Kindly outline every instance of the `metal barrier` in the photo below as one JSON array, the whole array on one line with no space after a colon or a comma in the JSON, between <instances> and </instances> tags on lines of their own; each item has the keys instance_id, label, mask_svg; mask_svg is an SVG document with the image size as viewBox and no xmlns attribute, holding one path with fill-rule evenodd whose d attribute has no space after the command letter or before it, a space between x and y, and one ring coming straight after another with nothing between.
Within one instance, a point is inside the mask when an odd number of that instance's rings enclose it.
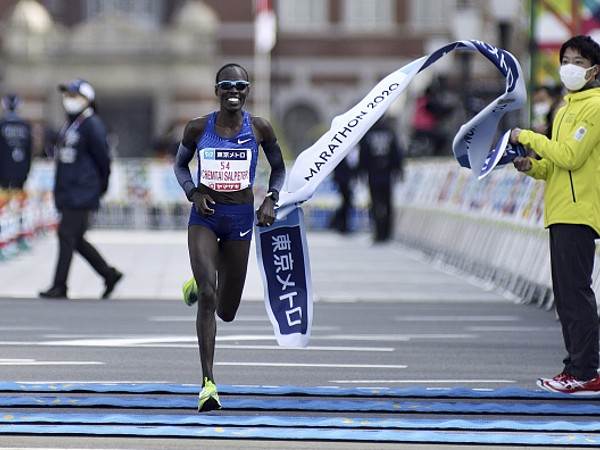
<instances>
[{"instance_id":1,"label":"metal barrier","mask_svg":"<svg viewBox=\"0 0 600 450\"><path fill-rule=\"evenodd\" d=\"M525 302L532 303L550 309L553 305L548 238L548 232L543 227L543 184L508 168L498 170L480 182L466 170L458 167L454 161L439 162L416 162L410 165L405 182L396 189L396 238L406 245L420 250L434 258L509 291ZM600 252L597 252L594 274L594 288L597 293L600 288Z\"/></svg>"},{"instance_id":2,"label":"metal barrier","mask_svg":"<svg viewBox=\"0 0 600 450\"><path fill-rule=\"evenodd\" d=\"M497 170L480 182L468 170L460 168L453 159L437 161L410 161L404 182L396 186L396 237L406 245L420 249L434 258L495 284L524 300L550 309L553 304L551 286L547 232L543 228L543 204L544 184L507 168ZM181 229L186 227L190 207L173 175L171 162L155 160L118 160L113 166L110 187L94 220L96 227L138 229ZM53 208L50 194L54 179L53 164L48 161L35 161L27 186L30 195L26 206L15 199L0 209L0 253L9 256L14 250L21 228L44 230L56 223L56 213ZM330 181L326 181L304 207L307 226L312 229L325 229L339 197ZM365 185L357 184L356 207L352 214L351 222L355 230L368 230L368 196ZM594 290L600 289L600 253L595 264ZM257 174L258 186L266 186L267 174L263 167Z\"/></svg>"},{"instance_id":3,"label":"metal barrier","mask_svg":"<svg viewBox=\"0 0 600 450\"><path fill-rule=\"evenodd\" d=\"M51 194L41 192L34 192L27 194L22 191L0 191L0 261L8 259L25 250L29 249L34 238L53 229L58 221Z\"/></svg>"},{"instance_id":4,"label":"metal barrier","mask_svg":"<svg viewBox=\"0 0 600 450\"><path fill-rule=\"evenodd\" d=\"M190 210L190 204L185 197L174 175L172 163L164 160L144 159L119 159L113 163L108 191L102 200L101 207L93 219L93 226L100 228L141 229L186 229ZM333 210L339 205L340 197L330 179L326 180L319 188L309 203L303 205L307 228L315 230L327 229ZM26 187L27 191L44 192L51 192L54 184L54 167L51 161L38 160L34 162ZM365 230L369 229L368 202L368 194L364 185L358 184L355 190L355 207L351 213L350 222L352 230ZM256 199L261 199L268 183L268 173L265 163L258 166L256 177ZM192 174L196 173L193 162L190 167Z\"/></svg>"}]
</instances>

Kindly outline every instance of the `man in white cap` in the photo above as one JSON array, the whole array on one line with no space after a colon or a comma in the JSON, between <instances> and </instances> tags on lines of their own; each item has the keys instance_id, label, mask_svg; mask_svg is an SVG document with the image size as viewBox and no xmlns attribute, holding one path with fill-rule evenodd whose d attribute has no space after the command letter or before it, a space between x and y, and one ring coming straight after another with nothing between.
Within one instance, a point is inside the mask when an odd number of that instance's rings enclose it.
<instances>
[{"instance_id":1,"label":"man in white cap","mask_svg":"<svg viewBox=\"0 0 600 450\"><path fill-rule=\"evenodd\" d=\"M58 230L59 252L53 285L47 290L39 293L41 298L67 298L67 279L74 250L79 252L105 281L105 289L101 298L108 298L123 274L113 267L109 266L100 254L84 237L89 225L90 214L99 208L100 197L107 191L111 163L104 124L95 112L95 90L86 80L76 79L58 86L63 96L62 101L67 119L59 134L55 151L56 171L54 192L55 204L61 214L61 218Z\"/></svg>"}]
</instances>

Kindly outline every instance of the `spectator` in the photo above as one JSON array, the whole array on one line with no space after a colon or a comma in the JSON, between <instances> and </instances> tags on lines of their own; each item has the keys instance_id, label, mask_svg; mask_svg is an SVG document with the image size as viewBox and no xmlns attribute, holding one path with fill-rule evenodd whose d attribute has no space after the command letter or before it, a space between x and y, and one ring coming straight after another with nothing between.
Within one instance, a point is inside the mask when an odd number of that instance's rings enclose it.
<instances>
[{"instance_id":1,"label":"spectator","mask_svg":"<svg viewBox=\"0 0 600 450\"><path fill-rule=\"evenodd\" d=\"M562 90L560 86L556 87L550 86L539 86L534 92L532 99L532 130L538 133L543 134L550 138L552 129L552 122L556 111L562 102Z\"/></svg>"},{"instance_id":2,"label":"spectator","mask_svg":"<svg viewBox=\"0 0 600 450\"><path fill-rule=\"evenodd\" d=\"M17 114L17 109L20 101L17 95L9 94L2 97L2 106L4 114L0 121L0 188L8 190L22 190L28 176L31 164L32 140L31 125Z\"/></svg>"},{"instance_id":3,"label":"spectator","mask_svg":"<svg viewBox=\"0 0 600 450\"><path fill-rule=\"evenodd\" d=\"M403 165L402 150L399 145L394 131L386 118L382 117L365 135L360 143L359 169L367 173L371 202L371 216L374 223L374 242L386 242L392 237L393 227L393 203L392 198L394 181L398 177L403 179Z\"/></svg>"},{"instance_id":4,"label":"spectator","mask_svg":"<svg viewBox=\"0 0 600 450\"><path fill-rule=\"evenodd\" d=\"M412 120L411 155L416 156L439 156L448 153L447 136L442 122L446 118L453 108L444 102L442 92L437 91L442 89L443 84L440 80L439 82L430 84L425 90L423 94L416 99L414 114ZM439 85L436 89L436 84Z\"/></svg>"},{"instance_id":5,"label":"spectator","mask_svg":"<svg viewBox=\"0 0 600 450\"><path fill-rule=\"evenodd\" d=\"M54 192L55 204L61 215L58 231L59 252L53 284L49 289L38 294L43 298L67 298L67 281L73 253L76 249L105 281L105 289L101 298L108 298L123 274L114 268L109 266L96 249L85 239L84 235L88 228L91 213L99 207L100 197L107 191L110 172L110 158L104 125L96 113L95 92L91 85L84 80L78 79L58 86L63 95L63 106L66 112L67 119L57 139L57 147L54 153L56 168Z\"/></svg>"},{"instance_id":6,"label":"spectator","mask_svg":"<svg viewBox=\"0 0 600 450\"><path fill-rule=\"evenodd\" d=\"M349 153L346 158L339 163L334 170L333 177L334 182L341 197L341 201L340 205L333 214L329 227L343 234L351 232L351 227L350 223L352 210L353 194L352 184L356 173L357 157L354 150Z\"/></svg>"}]
</instances>

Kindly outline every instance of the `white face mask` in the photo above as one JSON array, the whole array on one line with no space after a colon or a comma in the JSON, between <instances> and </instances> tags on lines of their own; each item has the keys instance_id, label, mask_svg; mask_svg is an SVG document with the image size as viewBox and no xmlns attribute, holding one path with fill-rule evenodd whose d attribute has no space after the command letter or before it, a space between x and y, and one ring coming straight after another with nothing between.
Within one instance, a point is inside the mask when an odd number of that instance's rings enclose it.
<instances>
[{"instance_id":1,"label":"white face mask","mask_svg":"<svg viewBox=\"0 0 600 450\"><path fill-rule=\"evenodd\" d=\"M534 116L539 117L546 116L550 110L551 106L551 104L547 102L538 102L533 104L533 112Z\"/></svg>"},{"instance_id":2,"label":"white face mask","mask_svg":"<svg viewBox=\"0 0 600 450\"><path fill-rule=\"evenodd\" d=\"M65 110L68 114L76 114L82 112L88 105L88 100L82 97L63 97L63 106Z\"/></svg>"},{"instance_id":3,"label":"white face mask","mask_svg":"<svg viewBox=\"0 0 600 450\"><path fill-rule=\"evenodd\" d=\"M593 68L593 66L587 69L573 64L564 64L566 65L561 65L559 73L562 82L566 88L570 91L577 91L584 87L588 80L586 80L586 75L588 70Z\"/></svg>"}]
</instances>

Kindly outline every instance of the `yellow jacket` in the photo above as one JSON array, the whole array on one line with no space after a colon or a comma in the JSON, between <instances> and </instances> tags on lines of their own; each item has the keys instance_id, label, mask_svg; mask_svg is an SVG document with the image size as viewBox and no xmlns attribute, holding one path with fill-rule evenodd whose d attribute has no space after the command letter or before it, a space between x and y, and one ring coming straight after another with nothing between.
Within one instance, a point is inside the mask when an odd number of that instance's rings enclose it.
<instances>
[{"instance_id":1,"label":"yellow jacket","mask_svg":"<svg viewBox=\"0 0 600 450\"><path fill-rule=\"evenodd\" d=\"M525 174L546 181L544 201L544 226L560 223L589 225L600 235L600 88L592 88L587 90L566 94L565 99L566 104L559 109L554 119L551 139L529 130L523 130L518 137L520 143L536 152L543 159L539 160L532 159L532 168Z\"/></svg>"}]
</instances>

